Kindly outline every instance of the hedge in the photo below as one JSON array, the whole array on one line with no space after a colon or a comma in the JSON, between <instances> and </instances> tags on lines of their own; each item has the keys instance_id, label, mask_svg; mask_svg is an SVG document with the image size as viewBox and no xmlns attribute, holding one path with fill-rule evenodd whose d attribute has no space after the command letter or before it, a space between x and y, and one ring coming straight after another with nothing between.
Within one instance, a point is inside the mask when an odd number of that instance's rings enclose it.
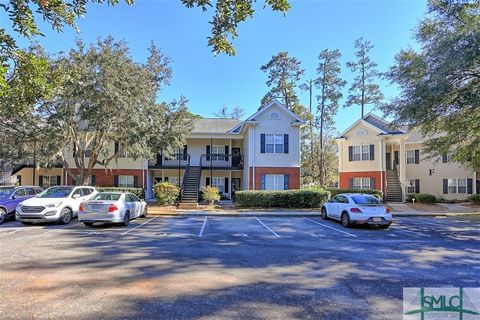
<instances>
[{"instance_id":1,"label":"hedge","mask_svg":"<svg viewBox=\"0 0 480 320\"><path fill-rule=\"evenodd\" d=\"M379 190L370 190L350 189L342 189L332 188L328 188L324 190L326 190L330 192L332 197L336 196L337 194L344 193L356 193L369 194L374 196L380 199L381 201L383 198L383 192Z\"/></svg>"},{"instance_id":2,"label":"hedge","mask_svg":"<svg viewBox=\"0 0 480 320\"><path fill-rule=\"evenodd\" d=\"M319 208L324 202L328 200L330 196L330 192L323 190L296 190L274 191L260 190L262 191L237 191L235 194L235 203L242 207L259 207L268 208L272 207L291 208Z\"/></svg>"},{"instance_id":3,"label":"hedge","mask_svg":"<svg viewBox=\"0 0 480 320\"><path fill-rule=\"evenodd\" d=\"M423 203L427 204L432 203L436 203L437 201L436 197L434 195L425 193L419 193L415 194L409 194L406 199L410 199L415 198L415 202L419 203Z\"/></svg>"},{"instance_id":4,"label":"hedge","mask_svg":"<svg viewBox=\"0 0 480 320\"><path fill-rule=\"evenodd\" d=\"M467 199L467 201L472 202L474 204L480 204L480 194L476 194L469 196Z\"/></svg>"},{"instance_id":5,"label":"hedge","mask_svg":"<svg viewBox=\"0 0 480 320\"><path fill-rule=\"evenodd\" d=\"M135 195L141 199L144 199L144 190L141 188L132 188L112 187L95 187L97 191L102 192L127 192L135 194Z\"/></svg>"},{"instance_id":6,"label":"hedge","mask_svg":"<svg viewBox=\"0 0 480 320\"><path fill-rule=\"evenodd\" d=\"M178 188L175 184L168 182L161 182L155 185L155 196L159 205L174 205L178 202L180 195L180 188Z\"/></svg>"}]
</instances>

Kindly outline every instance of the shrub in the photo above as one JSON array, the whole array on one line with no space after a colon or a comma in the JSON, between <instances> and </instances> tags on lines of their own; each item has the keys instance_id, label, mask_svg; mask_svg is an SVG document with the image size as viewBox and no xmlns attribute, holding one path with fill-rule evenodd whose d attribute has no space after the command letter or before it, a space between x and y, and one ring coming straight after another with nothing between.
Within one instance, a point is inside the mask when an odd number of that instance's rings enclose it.
<instances>
[{"instance_id":1,"label":"shrub","mask_svg":"<svg viewBox=\"0 0 480 320\"><path fill-rule=\"evenodd\" d=\"M212 186L208 186L204 188L202 192L202 198L206 201L207 201L211 204L212 204L216 201L219 201L221 198L220 192L218 188Z\"/></svg>"},{"instance_id":2,"label":"shrub","mask_svg":"<svg viewBox=\"0 0 480 320\"><path fill-rule=\"evenodd\" d=\"M180 194L180 189L175 185L171 183L167 182L160 182L162 183L158 183L155 187L155 194L157 201L158 205L175 205L177 202L179 198Z\"/></svg>"},{"instance_id":3,"label":"shrub","mask_svg":"<svg viewBox=\"0 0 480 320\"><path fill-rule=\"evenodd\" d=\"M436 197L434 195L423 193L419 193L417 194L411 194L410 193L409 198L415 198L415 202L428 204L431 203L436 203L437 201Z\"/></svg>"},{"instance_id":4,"label":"shrub","mask_svg":"<svg viewBox=\"0 0 480 320\"><path fill-rule=\"evenodd\" d=\"M476 194L469 196L467 199L467 201L474 203L472 204L480 205L480 194Z\"/></svg>"},{"instance_id":5,"label":"shrub","mask_svg":"<svg viewBox=\"0 0 480 320\"><path fill-rule=\"evenodd\" d=\"M114 187L95 187L97 191L102 192L127 192L135 194L135 195L141 199L144 199L145 197L144 190L141 188L132 188Z\"/></svg>"},{"instance_id":6,"label":"shrub","mask_svg":"<svg viewBox=\"0 0 480 320\"><path fill-rule=\"evenodd\" d=\"M235 203L240 206L245 207L262 207L267 208L271 207L292 208L319 208L324 202L328 200L330 196L330 192L318 189L320 190L296 190L274 191L260 190L262 191L237 191L235 195Z\"/></svg>"},{"instance_id":7,"label":"shrub","mask_svg":"<svg viewBox=\"0 0 480 320\"><path fill-rule=\"evenodd\" d=\"M338 194L343 193L356 193L369 194L374 196L380 199L381 201L383 198L383 192L379 190L369 190L349 189L345 189L329 188L324 189L328 191L331 193L331 197L333 197Z\"/></svg>"}]
</instances>

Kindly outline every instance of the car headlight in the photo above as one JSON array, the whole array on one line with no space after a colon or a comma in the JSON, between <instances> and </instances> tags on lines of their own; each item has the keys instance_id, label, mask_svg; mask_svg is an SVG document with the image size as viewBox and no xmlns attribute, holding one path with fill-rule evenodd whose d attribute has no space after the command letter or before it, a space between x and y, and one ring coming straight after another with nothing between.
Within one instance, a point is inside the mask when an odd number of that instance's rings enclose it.
<instances>
[{"instance_id":1,"label":"car headlight","mask_svg":"<svg viewBox=\"0 0 480 320\"><path fill-rule=\"evenodd\" d=\"M61 202L57 202L55 203L47 204L46 207L49 208L54 208L59 206L63 203Z\"/></svg>"}]
</instances>

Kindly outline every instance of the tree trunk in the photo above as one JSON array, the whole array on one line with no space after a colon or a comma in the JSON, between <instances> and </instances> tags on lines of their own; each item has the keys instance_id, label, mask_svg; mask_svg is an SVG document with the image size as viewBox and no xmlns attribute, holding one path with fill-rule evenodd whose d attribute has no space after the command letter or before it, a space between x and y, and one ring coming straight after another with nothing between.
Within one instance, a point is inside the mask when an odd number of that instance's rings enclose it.
<instances>
[{"instance_id":1,"label":"tree trunk","mask_svg":"<svg viewBox=\"0 0 480 320\"><path fill-rule=\"evenodd\" d=\"M321 102L320 119L320 138L319 136L320 142L320 185L322 188L325 187L325 182L324 167L325 169L324 160L324 150L323 139L324 123L325 101L325 89L326 84L322 82L322 98Z\"/></svg>"},{"instance_id":2,"label":"tree trunk","mask_svg":"<svg viewBox=\"0 0 480 320\"><path fill-rule=\"evenodd\" d=\"M364 116L364 111L365 87L365 66L363 62L362 64L362 78L361 95L361 117L363 120Z\"/></svg>"}]
</instances>

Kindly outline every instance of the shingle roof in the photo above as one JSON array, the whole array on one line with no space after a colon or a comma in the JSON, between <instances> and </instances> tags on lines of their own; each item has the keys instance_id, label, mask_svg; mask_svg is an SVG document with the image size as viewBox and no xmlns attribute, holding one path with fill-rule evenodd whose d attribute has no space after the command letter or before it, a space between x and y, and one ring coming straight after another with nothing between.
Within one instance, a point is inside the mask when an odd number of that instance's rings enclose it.
<instances>
[{"instance_id":1,"label":"shingle roof","mask_svg":"<svg viewBox=\"0 0 480 320\"><path fill-rule=\"evenodd\" d=\"M192 133L216 133L220 134L222 133L226 133L242 122L241 120L229 119L202 118L200 119L195 119L193 128Z\"/></svg>"},{"instance_id":2,"label":"shingle roof","mask_svg":"<svg viewBox=\"0 0 480 320\"><path fill-rule=\"evenodd\" d=\"M388 134L400 134L404 133L403 131L394 129L390 126L390 123L371 114L367 114L363 119L365 121L374 126L387 133Z\"/></svg>"}]
</instances>

